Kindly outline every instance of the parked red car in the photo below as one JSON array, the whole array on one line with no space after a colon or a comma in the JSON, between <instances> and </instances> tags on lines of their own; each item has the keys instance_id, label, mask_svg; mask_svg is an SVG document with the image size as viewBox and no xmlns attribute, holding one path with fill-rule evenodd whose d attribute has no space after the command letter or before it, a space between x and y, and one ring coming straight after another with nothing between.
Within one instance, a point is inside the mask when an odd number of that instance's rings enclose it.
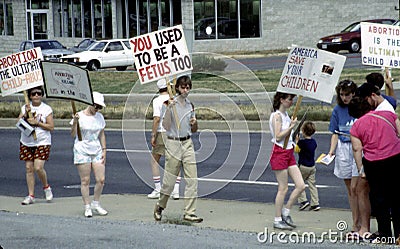
<instances>
[{"instance_id":1,"label":"parked red car","mask_svg":"<svg viewBox=\"0 0 400 249\"><path fill-rule=\"evenodd\" d=\"M327 36L320 39L317 45L318 48L321 49L336 53L341 50L347 50L351 53L356 53L360 51L361 47L361 27L360 22L368 22L384 24L392 25L396 20L390 19L374 19L372 20L367 20L355 22L350 25L343 30L339 33Z\"/></svg>"}]
</instances>

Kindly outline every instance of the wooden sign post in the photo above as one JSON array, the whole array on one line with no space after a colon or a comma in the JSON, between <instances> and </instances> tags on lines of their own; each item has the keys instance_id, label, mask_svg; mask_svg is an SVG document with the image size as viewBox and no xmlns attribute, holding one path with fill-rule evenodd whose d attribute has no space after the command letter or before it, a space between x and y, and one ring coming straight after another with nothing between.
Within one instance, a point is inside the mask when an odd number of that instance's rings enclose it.
<instances>
[{"instance_id":1,"label":"wooden sign post","mask_svg":"<svg viewBox=\"0 0 400 249\"><path fill-rule=\"evenodd\" d=\"M174 98L175 93L174 95L175 90L172 91L171 85L167 78L166 77L166 82L167 88L171 102ZM180 122L179 117L177 113L176 106L174 105L173 104L172 108L176 122L177 128L179 132L180 126ZM174 77L173 83L174 89L175 89L176 79L176 77Z\"/></svg>"},{"instance_id":2,"label":"wooden sign post","mask_svg":"<svg viewBox=\"0 0 400 249\"><path fill-rule=\"evenodd\" d=\"M292 120L294 120L297 116L298 111L300 107L301 102L303 97L302 95L299 95L296 104L294 112L292 116ZM286 149L290 136L290 134L288 134L285 138L284 144L283 148Z\"/></svg>"},{"instance_id":3,"label":"wooden sign post","mask_svg":"<svg viewBox=\"0 0 400 249\"><path fill-rule=\"evenodd\" d=\"M82 141L82 137L80 129L79 122L77 124L77 132L78 140L81 141ZM74 100L71 100L71 104L73 112L73 118L76 114L76 108Z\"/></svg>"}]
</instances>

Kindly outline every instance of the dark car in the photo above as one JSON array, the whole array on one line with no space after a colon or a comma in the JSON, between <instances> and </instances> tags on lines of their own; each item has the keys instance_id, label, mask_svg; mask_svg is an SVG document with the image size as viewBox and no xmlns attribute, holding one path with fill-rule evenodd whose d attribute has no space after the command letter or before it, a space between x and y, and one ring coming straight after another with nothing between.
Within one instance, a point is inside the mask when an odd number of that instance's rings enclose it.
<instances>
[{"instance_id":1,"label":"dark car","mask_svg":"<svg viewBox=\"0 0 400 249\"><path fill-rule=\"evenodd\" d=\"M95 42L95 40L91 38L87 38L83 39L77 46L76 44L75 46L70 48L70 50L74 51L72 52L79 52L87 50L89 46Z\"/></svg>"},{"instance_id":2,"label":"dark car","mask_svg":"<svg viewBox=\"0 0 400 249\"><path fill-rule=\"evenodd\" d=\"M327 36L320 39L317 45L318 48L321 49L336 53L341 50L347 50L351 53L356 53L360 51L361 47L361 27L360 22L367 22L385 24L391 25L397 20L389 19L374 19L372 20L367 20L355 22L350 25L343 30L339 33Z\"/></svg>"},{"instance_id":3,"label":"dark car","mask_svg":"<svg viewBox=\"0 0 400 249\"><path fill-rule=\"evenodd\" d=\"M22 51L34 48L35 47L40 47L42 52L43 57L45 61L54 61L58 62L62 56L69 55L74 53L73 51L69 50L57 40L28 40L21 42L21 43L19 47L19 51Z\"/></svg>"}]
</instances>

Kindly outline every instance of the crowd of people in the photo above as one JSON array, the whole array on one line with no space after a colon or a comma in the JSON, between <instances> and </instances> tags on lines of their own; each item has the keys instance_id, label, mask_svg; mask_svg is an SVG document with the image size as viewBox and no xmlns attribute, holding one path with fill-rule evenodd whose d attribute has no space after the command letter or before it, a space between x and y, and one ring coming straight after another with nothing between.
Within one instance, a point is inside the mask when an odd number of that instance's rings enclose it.
<instances>
[{"instance_id":1,"label":"crowd of people","mask_svg":"<svg viewBox=\"0 0 400 249\"><path fill-rule=\"evenodd\" d=\"M353 239L374 240L384 237L400 237L400 205L395 199L397 187L398 163L400 159L400 121L395 113L396 101L390 77L377 73L372 73L366 76L366 82L360 86L350 80L341 80L336 87L337 104L333 109L329 126L331 136L328 154L335 157L333 174L344 182L352 215L352 227L347 236ZM164 80L158 81L159 96L153 100L153 123L151 135L151 169L155 188L147 197L151 199L158 199L153 212L154 219L159 222L162 218L162 211L166 209L169 198L179 199L179 186L181 173L186 181L183 219L192 222L200 222L204 220L196 215L197 190L198 186L196 161L193 143L191 137L198 127L193 104L188 98L192 83L189 76L180 76L172 86ZM269 123L273 146L269 163L278 183L278 188L275 200L275 210L273 227L277 229L291 230L297 227L291 216L291 210L297 202L300 211L306 210L319 211L320 205L316 180L316 169L315 153L318 142L313 138L316 128L313 122L308 121L301 125L301 136L292 137L293 130L298 124L297 118L291 118L287 111L292 106L295 95L276 91L273 101L273 111L270 116ZM74 163L79 173L85 217L92 217L92 210L101 215L107 215L107 211L99 203L105 180L106 158L106 139L104 131L106 124L103 116L99 111L105 106L103 94L93 91L94 104L75 114L71 122L71 134L74 139ZM50 155L51 135L54 125L51 107L42 102L44 92L40 86L28 90L28 95L31 102L21 108L19 118L27 121L34 129L32 136L21 131L20 146L20 159L25 161L28 196L22 201L23 205L34 204L35 171L41 180L46 200L51 201L53 197L44 166ZM89 196L90 175L93 170L96 183L92 202ZM378 231L370 233L370 219L372 214L377 219ZM295 185L285 205L289 176ZM165 156L165 167L162 180L159 163L161 156ZM381 94L380 90L387 81L388 95ZM173 96L167 92L170 85L178 93ZM310 202L307 197L305 181L309 184ZM295 152L299 153L296 163Z\"/></svg>"}]
</instances>

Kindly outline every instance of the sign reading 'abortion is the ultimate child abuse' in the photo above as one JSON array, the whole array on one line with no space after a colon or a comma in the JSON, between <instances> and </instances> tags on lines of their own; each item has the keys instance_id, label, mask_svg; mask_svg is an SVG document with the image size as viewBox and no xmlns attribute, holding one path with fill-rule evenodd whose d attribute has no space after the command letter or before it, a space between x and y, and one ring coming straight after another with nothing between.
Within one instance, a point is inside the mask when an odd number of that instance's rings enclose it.
<instances>
[{"instance_id":1,"label":"sign reading 'abortion is the ultimate child abuse'","mask_svg":"<svg viewBox=\"0 0 400 249\"><path fill-rule=\"evenodd\" d=\"M129 39L131 49L134 55L135 65L138 73L139 79L142 84L155 81L160 79L164 79L168 77L192 70L192 64L187 47L182 25L178 25L173 27L157 31L133 38Z\"/></svg>"},{"instance_id":2,"label":"sign reading 'abortion is the ultimate child abuse'","mask_svg":"<svg viewBox=\"0 0 400 249\"><path fill-rule=\"evenodd\" d=\"M28 50L24 51L13 54L0 58L0 76L1 88L2 96L6 96L44 84L41 70L40 63L43 58L42 53L40 48L35 48Z\"/></svg>"},{"instance_id":3,"label":"sign reading 'abortion is the ultimate child abuse'","mask_svg":"<svg viewBox=\"0 0 400 249\"><path fill-rule=\"evenodd\" d=\"M290 51L278 85L277 91L299 95L330 103L334 94L334 89L338 81L346 59L346 57L325 51L312 48L302 47L294 47Z\"/></svg>"}]
</instances>

